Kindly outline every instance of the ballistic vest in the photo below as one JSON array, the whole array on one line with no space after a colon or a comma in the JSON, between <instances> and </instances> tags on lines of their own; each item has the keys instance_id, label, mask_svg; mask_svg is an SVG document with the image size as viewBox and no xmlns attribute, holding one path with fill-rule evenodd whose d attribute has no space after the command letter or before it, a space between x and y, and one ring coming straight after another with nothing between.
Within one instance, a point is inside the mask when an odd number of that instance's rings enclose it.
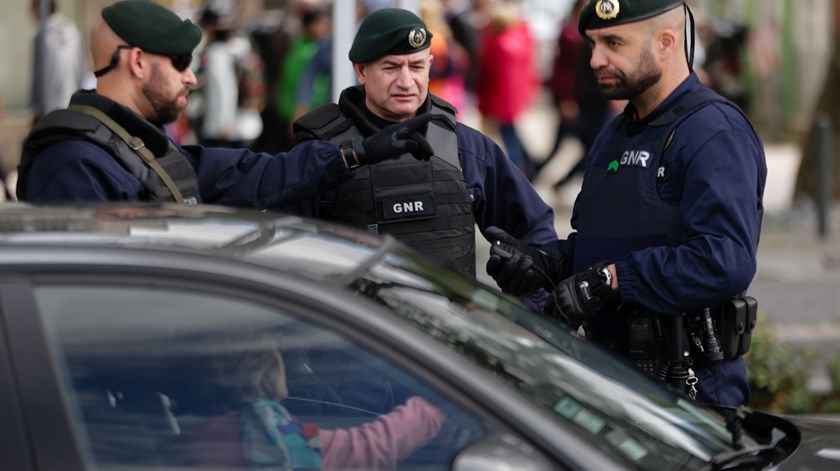
<instances>
[{"instance_id":1,"label":"ballistic vest","mask_svg":"<svg viewBox=\"0 0 840 471\"><path fill-rule=\"evenodd\" d=\"M426 104L426 111L446 116L452 127L447 127L436 120L430 121L425 136L434 150L434 156L428 161L419 161L409 154L390 160L356 169L354 177L336 187L334 200L322 200L322 213L333 221L366 229L371 232L391 234L409 246L443 265L469 276L475 276L475 220L472 201L467 189L459 158L455 128L455 108L430 94ZM358 136L365 137L380 129L368 119L364 111L364 93L361 87L350 87L343 92L338 104L327 104L304 116L295 123L296 136L307 136L340 144Z\"/></svg>"},{"instance_id":2,"label":"ballistic vest","mask_svg":"<svg viewBox=\"0 0 840 471\"><path fill-rule=\"evenodd\" d=\"M55 110L46 115L36 123L23 145L23 152L19 169L18 198L25 196L25 186L32 161L47 147L66 140L84 140L95 144L104 149L141 182L145 192L140 197L140 201L173 201L189 204L201 204L197 178L193 167L171 140L162 136L167 142L166 152L161 155L153 155L140 138L132 135L89 100L81 104L72 99L70 109ZM151 127L149 123L143 122L139 125Z\"/></svg>"},{"instance_id":3,"label":"ballistic vest","mask_svg":"<svg viewBox=\"0 0 840 471\"><path fill-rule=\"evenodd\" d=\"M577 235L575 241L573 272L577 273L603 260L617 260L630 252L661 245L677 246L682 239L677 203L664 201L658 191L657 178L676 178L671 172L669 150L680 123L704 107L713 103L731 104L715 93L708 91L689 93L662 115L646 125L634 127L624 114L617 117L609 124L611 131L607 138L597 143L587 157L590 161L577 203ZM621 315L610 308L587 321L587 328L594 338L615 338L621 336L626 326L615 318Z\"/></svg>"}]
</instances>

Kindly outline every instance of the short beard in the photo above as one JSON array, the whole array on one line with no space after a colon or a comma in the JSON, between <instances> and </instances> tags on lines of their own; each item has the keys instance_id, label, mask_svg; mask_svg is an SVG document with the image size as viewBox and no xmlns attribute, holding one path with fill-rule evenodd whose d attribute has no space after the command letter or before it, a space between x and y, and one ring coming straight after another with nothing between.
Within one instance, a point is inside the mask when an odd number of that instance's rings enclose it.
<instances>
[{"instance_id":1,"label":"short beard","mask_svg":"<svg viewBox=\"0 0 840 471\"><path fill-rule=\"evenodd\" d=\"M631 100L639 96L660 81L662 74L661 70L657 69L654 64L654 58L649 48L643 51L640 57L640 67L635 77L628 77L624 74L618 71L611 71L611 76L615 77L619 80L617 84L599 84L599 86L602 97L608 100Z\"/></svg>"},{"instance_id":2,"label":"short beard","mask_svg":"<svg viewBox=\"0 0 840 471\"><path fill-rule=\"evenodd\" d=\"M162 78L158 64L152 64L150 80L143 85L142 92L151 105L155 115L151 121L162 125L172 123L177 119L183 109L178 106L177 96L173 99L163 94L167 87Z\"/></svg>"}]
</instances>

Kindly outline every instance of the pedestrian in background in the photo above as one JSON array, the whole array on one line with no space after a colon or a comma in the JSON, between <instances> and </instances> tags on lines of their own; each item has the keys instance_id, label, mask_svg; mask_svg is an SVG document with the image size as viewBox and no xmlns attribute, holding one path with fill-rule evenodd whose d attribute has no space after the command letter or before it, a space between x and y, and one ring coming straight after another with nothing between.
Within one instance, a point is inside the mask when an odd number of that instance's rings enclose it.
<instances>
[{"instance_id":1,"label":"pedestrian in background","mask_svg":"<svg viewBox=\"0 0 840 471\"><path fill-rule=\"evenodd\" d=\"M470 60L470 66L465 72L464 77L466 90L470 99L474 93L475 87L475 79L477 68L474 63L478 51L479 19L480 15L476 12L471 0L441 0L444 6L445 17L453 38Z\"/></svg>"},{"instance_id":2,"label":"pedestrian in background","mask_svg":"<svg viewBox=\"0 0 840 471\"><path fill-rule=\"evenodd\" d=\"M297 108L294 117L296 119L313 110L331 101L332 87L332 72L333 38L331 34L326 34L318 44L317 50L303 72L297 84L296 95ZM360 0L356 5L357 29L359 23L368 15L378 9L390 7L393 2L388 0Z\"/></svg>"},{"instance_id":3,"label":"pedestrian in background","mask_svg":"<svg viewBox=\"0 0 840 471\"><path fill-rule=\"evenodd\" d=\"M487 19L487 23L481 31L477 64L476 93L478 109L485 121L498 128L506 151L512 162L531 179L534 175L536 168L516 130L516 122L532 104L539 90L540 82L537 76L534 61L536 46L527 24L522 15L521 6L517 0L479 0L477 7Z\"/></svg>"},{"instance_id":4,"label":"pedestrian in background","mask_svg":"<svg viewBox=\"0 0 840 471\"><path fill-rule=\"evenodd\" d=\"M512 245L518 257L490 256L487 269L505 291L518 293L547 285L555 285L546 312L576 330L583 324L588 338L627 357L654 377L681 380L680 387L701 402L731 406L748 404L749 392L742 348L732 349L722 341L737 329L738 317L747 325L756 308L744 295L756 271L756 256L763 213L763 195L767 172L762 142L738 107L700 83L692 68L690 49L686 47L686 26L692 15L682 0L591 0L580 13L578 28L593 47L591 64L605 99L630 100L623 113L606 126L587 155L583 183L573 210L571 224L575 232L538 252L499 230L486 231L497 240ZM721 349L692 347L687 340L702 336L721 339ZM707 309L721 316L698 331L692 321L706 316Z\"/></svg>"},{"instance_id":5,"label":"pedestrian in background","mask_svg":"<svg viewBox=\"0 0 840 471\"><path fill-rule=\"evenodd\" d=\"M252 50L250 39L238 33L233 24L233 13L217 11L208 6L203 12L199 23L208 39L200 58L199 79L202 91L204 107L200 130L201 144L207 147L241 148L249 145L262 131L260 112L264 92L262 66L259 58ZM251 83L254 79L259 80L257 84Z\"/></svg>"},{"instance_id":6,"label":"pedestrian in background","mask_svg":"<svg viewBox=\"0 0 840 471\"><path fill-rule=\"evenodd\" d=\"M579 13L589 0L577 0L565 21L558 36L549 87L555 108L559 117L559 124L552 147L545 159L538 164L538 170L544 168L556 155L564 139L570 137L578 139L582 145L584 151L577 156L571 169L561 178L554 183L554 188L558 188L583 173L584 157L594 143L596 137L603 127L620 110L601 95L594 73L590 66L591 48L578 31L577 25Z\"/></svg>"},{"instance_id":7,"label":"pedestrian in background","mask_svg":"<svg viewBox=\"0 0 840 471\"><path fill-rule=\"evenodd\" d=\"M381 233L390 233L421 253L456 271L475 277L475 224L483 231L490 226L502 226L529 245L540 246L554 239L553 210L542 201L528 181L493 141L476 130L456 121L454 107L428 92L430 68L435 59L430 52L432 35L423 21L407 9L386 8L374 12L363 21L354 39L349 55L360 85L344 89L337 104L328 104L304 116L295 123L295 137L299 140L321 139L336 142L368 136L382 128L420 116L436 116L424 133L434 150L434 157L427 163L408 157L359 169L351 180L322 195L318 207L320 217Z\"/></svg>"},{"instance_id":8,"label":"pedestrian in background","mask_svg":"<svg viewBox=\"0 0 840 471\"><path fill-rule=\"evenodd\" d=\"M34 117L33 123L46 113L67 106L73 93L81 89L88 72L87 61L84 56L81 37L77 27L71 20L58 13L56 0L48 0L48 14L45 24L40 22L41 13L40 8L41 0L31 0L31 14L38 25L34 41L31 101Z\"/></svg>"},{"instance_id":9,"label":"pedestrian in background","mask_svg":"<svg viewBox=\"0 0 840 471\"><path fill-rule=\"evenodd\" d=\"M91 46L98 80L96 90L77 92L71 99L69 108L51 112L38 122L24 142L17 193L21 200L39 203L130 201L175 201L191 204L202 202L261 209L272 208L309 198L351 178L355 168L412 152L417 158L428 159L432 152L428 142L415 131L429 120L420 118L399 124L346 146L321 142L308 142L297 146L288 154L258 154L245 149L225 149L175 145L164 132L163 125L171 122L186 109L190 89L196 85L196 77L190 67L193 50L201 39L201 30L189 20L183 20L163 6L143 0L123 0L104 8L91 36Z\"/></svg>"},{"instance_id":10,"label":"pedestrian in background","mask_svg":"<svg viewBox=\"0 0 840 471\"><path fill-rule=\"evenodd\" d=\"M467 104L467 94L465 80L465 73L471 66L469 54L454 37L446 18L444 7L440 0L421 0L420 5L420 16L427 25L432 36L431 52L435 60L431 63L430 73L429 92L452 104L458 110L463 110Z\"/></svg>"},{"instance_id":11,"label":"pedestrian in background","mask_svg":"<svg viewBox=\"0 0 840 471\"><path fill-rule=\"evenodd\" d=\"M293 39L282 66L280 78L276 95L276 102L271 105L276 107L281 120L286 125L274 131L286 133L285 141L293 142L291 123L308 109L302 110L298 108L298 90L301 85L301 80L318 50L322 40L329 34L331 26L330 16L322 8L312 7L301 12L301 32ZM321 101L319 105L327 102L328 94L325 97L324 82L314 84L312 98Z\"/></svg>"},{"instance_id":12,"label":"pedestrian in background","mask_svg":"<svg viewBox=\"0 0 840 471\"><path fill-rule=\"evenodd\" d=\"M274 104L277 102L277 93L280 89L279 85L283 70L283 66L292 43L301 33L302 29L301 17L304 12L320 6L320 0L287 0L285 4L282 18L276 28L263 40L260 54L263 60L265 68L265 106L262 111L263 131L252 147L257 151L273 153L289 150L293 145L290 134L286 132L278 132L276 130L291 126L289 122L281 120L278 109Z\"/></svg>"}]
</instances>

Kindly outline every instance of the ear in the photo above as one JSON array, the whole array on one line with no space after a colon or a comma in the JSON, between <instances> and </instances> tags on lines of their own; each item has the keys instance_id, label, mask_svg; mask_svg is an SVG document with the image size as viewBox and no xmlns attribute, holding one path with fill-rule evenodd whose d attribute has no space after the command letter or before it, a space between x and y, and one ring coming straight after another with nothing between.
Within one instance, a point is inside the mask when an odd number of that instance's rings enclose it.
<instances>
[{"instance_id":1,"label":"ear","mask_svg":"<svg viewBox=\"0 0 840 471\"><path fill-rule=\"evenodd\" d=\"M675 54L682 54L683 52L679 43L677 34L671 29L666 28L661 31L658 38L658 45L660 50L660 54L663 60L666 59Z\"/></svg>"},{"instance_id":2,"label":"ear","mask_svg":"<svg viewBox=\"0 0 840 471\"><path fill-rule=\"evenodd\" d=\"M354 63L353 68L357 78L358 84L365 84L366 70L366 64Z\"/></svg>"},{"instance_id":3,"label":"ear","mask_svg":"<svg viewBox=\"0 0 840 471\"><path fill-rule=\"evenodd\" d=\"M149 66L150 68L145 52L139 48L134 48L129 51L127 59L128 68L130 75L139 78L143 78L148 74Z\"/></svg>"}]
</instances>

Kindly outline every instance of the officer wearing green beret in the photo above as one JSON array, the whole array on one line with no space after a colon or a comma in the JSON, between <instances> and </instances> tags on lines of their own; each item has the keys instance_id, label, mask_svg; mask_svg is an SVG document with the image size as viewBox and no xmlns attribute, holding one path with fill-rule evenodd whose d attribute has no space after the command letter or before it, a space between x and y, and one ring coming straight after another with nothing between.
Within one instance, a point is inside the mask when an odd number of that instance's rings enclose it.
<instances>
[{"instance_id":1,"label":"officer wearing green beret","mask_svg":"<svg viewBox=\"0 0 840 471\"><path fill-rule=\"evenodd\" d=\"M320 196L319 209L321 217L382 233L390 233L417 250L464 274L475 276L475 225L482 231L491 226L501 226L529 244L540 246L556 238L553 226L553 212L538 196L529 182L494 142L476 130L456 121L456 111L453 106L428 92L430 66L434 58L429 50L433 36L420 17L404 9L386 8L375 11L365 18L359 27L349 54L359 85L344 89L337 104L328 104L300 118L293 126L297 142L315 139L337 142L365 137L389 125L430 115L435 118L423 132L435 152L429 163L403 158L370 166L357 172L353 179Z\"/></svg>"},{"instance_id":2,"label":"officer wearing green beret","mask_svg":"<svg viewBox=\"0 0 840 471\"><path fill-rule=\"evenodd\" d=\"M428 159L432 152L428 142L415 130L425 125L429 116L404 122L343 146L322 142L309 142L277 155L253 153L245 149L234 150L175 145L165 134L163 126L174 121L187 105L190 89L196 85L196 77L189 67L193 50L201 39L200 29L189 20L183 20L166 8L147 0L123 0L104 8L91 36L91 46L97 80L97 90L81 91L73 95L68 109L54 111L38 121L24 143L17 192L20 200L43 203L126 201L174 201L191 204L203 202L253 208L277 208L312 197L352 177L355 168L411 153L412 158Z\"/></svg>"},{"instance_id":3,"label":"officer wearing green beret","mask_svg":"<svg viewBox=\"0 0 840 471\"><path fill-rule=\"evenodd\" d=\"M508 291L516 293L547 284L555 286L545 312L577 330L582 324L588 338L626 356L654 378L662 379L701 402L737 407L750 401L743 355L749 348L749 330L754 323L756 303L745 295L756 270L756 255L763 212L762 201L767 169L761 140L739 108L700 83L692 68L693 16L682 0L592 0L580 11L578 28L592 46L591 65L604 98L630 101L623 113L604 127L586 157L584 180L572 214L573 234L545 249L552 257L537 253L502 232L497 239L514 247L515 257L490 256L488 271Z\"/></svg>"}]
</instances>

